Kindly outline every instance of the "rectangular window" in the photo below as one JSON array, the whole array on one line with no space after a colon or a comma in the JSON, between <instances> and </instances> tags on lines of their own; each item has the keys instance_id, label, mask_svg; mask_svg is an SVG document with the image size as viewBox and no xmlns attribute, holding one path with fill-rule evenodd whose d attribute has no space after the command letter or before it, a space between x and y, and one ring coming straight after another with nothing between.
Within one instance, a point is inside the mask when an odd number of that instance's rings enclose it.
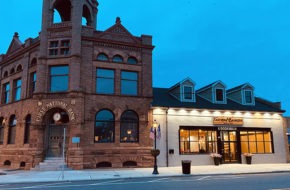
<instances>
[{"instance_id":1,"label":"rectangular window","mask_svg":"<svg viewBox=\"0 0 290 190\"><path fill-rule=\"evenodd\" d=\"M21 79L18 79L14 81L14 101L19 101L21 98L21 86L22 82Z\"/></svg>"},{"instance_id":2,"label":"rectangular window","mask_svg":"<svg viewBox=\"0 0 290 190\"><path fill-rule=\"evenodd\" d=\"M138 93L138 73L136 72L122 71L121 74L121 94L124 95L137 95Z\"/></svg>"},{"instance_id":3,"label":"rectangular window","mask_svg":"<svg viewBox=\"0 0 290 190\"><path fill-rule=\"evenodd\" d=\"M184 96L184 100L192 100L193 98L193 91L192 93L193 90L191 86L184 86L183 89Z\"/></svg>"},{"instance_id":4,"label":"rectangular window","mask_svg":"<svg viewBox=\"0 0 290 190\"><path fill-rule=\"evenodd\" d=\"M68 40L62 40L61 43L61 47L69 47L70 45L70 41Z\"/></svg>"},{"instance_id":5,"label":"rectangular window","mask_svg":"<svg viewBox=\"0 0 290 190\"><path fill-rule=\"evenodd\" d=\"M53 56L58 55L58 41L51 41L49 45L49 55Z\"/></svg>"},{"instance_id":6,"label":"rectangular window","mask_svg":"<svg viewBox=\"0 0 290 190\"><path fill-rule=\"evenodd\" d=\"M216 131L210 129L198 128L186 129L188 128L180 128L179 132L180 148L180 154L192 154L197 153L195 154L206 153L210 153L217 152L217 138Z\"/></svg>"},{"instance_id":7,"label":"rectangular window","mask_svg":"<svg viewBox=\"0 0 290 190\"><path fill-rule=\"evenodd\" d=\"M216 89L216 94L215 92L216 100L217 101L224 101L224 90L222 89Z\"/></svg>"},{"instance_id":8,"label":"rectangular window","mask_svg":"<svg viewBox=\"0 0 290 190\"><path fill-rule=\"evenodd\" d=\"M252 104L253 103L252 100L252 91L248 90L246 90L245 93L245 103L248 104Z\"/></svg>"},{"instance_id":9,"label":"rectangular window","mask_svg":"<svg viewBox=\"0 0 290 190\"><path fill-rule=\"evenodd\" d=\"M50 92L64 92L68 90L69 78L69 67L67 66L54 66L50 67Z\"/></svg>"},{"instance_id":10,"label":"rectangular window","mask_svg":"<svg viewBox=\"0 0 290 190\"><path fill-rule=\"evenodd\" d=\"M35 91L36 85L36 76L37 78L36 72L34 72L30 74L30 83L29 96L32 96Z\"/></svg>"},{"instance_id":11,"label":"rectangular window","mask_svg":"<svg viewBox=\"0 0 290 190\"><path fill-rule=\"evenodd\" d=\"M3 85L3 102L4 104L8 104L9 103L10 93L10 85L11 84L7 83Z\"/></svg>"},{"instance_id":12,"label":"rectangular window","mask_svg":"<svg viewBox=\"0 0 290 190\"><path fill-rule=\"evenodd\" d=\"M104 69L97 69L96 74L96 91L97 93L106 94L114 94L114 93L115 83L114 85L115 77L114 79L115 74L114 70Z\"/></svg>"},{"instance_id":13,"label":"rectangular window","mask_svg":"<svg viewBox=\"0 0 290 190\"><path fill-rule=\"evenodd\" d=\"M70 40L62 40L60 41L51 41L49 45L49 54L50 56L65 55L69 55L70 53Z\"/></svg>"},{"instance_id":14,"label":"rectangular window","mask_svg":"<svg viewBox=\"0 0 290 190\"><path fill-rule=\"evenodd\" d=\"M60 54L63 55L68 55L70 52L69 53L70 49L70 41L68 40L62 40L61 43Z\"/></svg>"},{"instance_id":15,"label":"rectangular window","mask_svg":"<svg viewBox=\"0 0 290 190\"><path fill-rule=\"evenodd\" d=\"M58 41L52 41L51 40L50 45L49 47L52 48L57 48L58 46Z\"/></svg>"},{"instance_id":16,"label":"rectangular window","mask_svg":"<svg viewBox=\"0 0 290 190\"><path fill-rule=\"evenodd\" d=\"M263 129L259 130L240 131L241 148L241 152L244 153L256 153L260 154L273 153L272 142L272 135L270 130L261 130Z\"/></svg>"}]
</instances>

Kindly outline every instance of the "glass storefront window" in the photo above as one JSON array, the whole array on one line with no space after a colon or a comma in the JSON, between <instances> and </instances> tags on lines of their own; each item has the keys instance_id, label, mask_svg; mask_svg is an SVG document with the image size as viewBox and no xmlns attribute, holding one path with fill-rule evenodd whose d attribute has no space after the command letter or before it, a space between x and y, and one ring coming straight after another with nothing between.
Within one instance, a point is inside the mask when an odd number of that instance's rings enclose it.
<instances>
[{"instance_id":1,"label":"glass storefront window","mask_svg":"<svg viewBox=\"0 0 290 190\"><path fill-rule=\"evenodd\" d=\"M181 128L179 131L180 147L180 154L184 154L203 153L210 153L215 152L217 151L216 132L216 131L208 129L185 129Z\"/></svg>"},{"instance_id":2,"label":"glass storefront window","mask_svg":"<svg viewBox=\"0 0 290 190\"><path fill-rule=\"evenodd\" d=\"M258 130L240 131L241 148L241 152L244 153L254 153L258 154L273 153L272 144L272 140L271 131L270 131L267 129L260 129Z\"/></svg>"}]
</instances>

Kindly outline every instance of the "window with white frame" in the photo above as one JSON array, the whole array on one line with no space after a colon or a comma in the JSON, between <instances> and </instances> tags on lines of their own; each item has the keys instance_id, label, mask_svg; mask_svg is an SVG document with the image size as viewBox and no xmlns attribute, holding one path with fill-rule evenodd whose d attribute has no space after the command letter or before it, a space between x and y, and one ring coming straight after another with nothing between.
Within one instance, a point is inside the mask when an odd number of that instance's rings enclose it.
<instances>
[{"instance_id":1,"label":"window with white frame","mask_svg":"<svg viewBox=\"0 0 290 190\"><path fill-rule=\"evenodd\" d=\"M251 90L245 90L244 92L244 96L245 104L253 104L253 94Z\"/></svg>"},{"instance_id":2,"label":"window with white frame","mask_svg":"<svg viewBox=\"0 0 290 190\"><path fill-rule=\"evenodd\" d=\"M216 88L218 89L215 89L215 101L218 102L224 102L224 89L220 88Z\"/></svg>"},{"instance_id":3,"label":"window with white frame","mask_svg":"<svg viewBox=\"0 0 290 190\"><path fill-rule=\"evenodd\" d=\"M193 87L191 86L183 86L183 100L188 101L194 100L193 99Z\"/></svg>"}]
</instances>

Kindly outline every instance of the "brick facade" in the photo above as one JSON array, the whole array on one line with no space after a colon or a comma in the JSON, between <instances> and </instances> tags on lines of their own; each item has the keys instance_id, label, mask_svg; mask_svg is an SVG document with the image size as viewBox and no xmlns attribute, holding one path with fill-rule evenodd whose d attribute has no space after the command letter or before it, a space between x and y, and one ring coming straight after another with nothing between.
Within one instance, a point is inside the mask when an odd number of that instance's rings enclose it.
<instances>
[{"instance_id":1,"label":"brick facade","mask_svg":"<svg viewBox=\"0 0 290 190\"><path fill-rule=\"evenodd\" d=\"M109 163L113 167L124 167L128 166L145 167L152 166L153 157L149 154L152 144L149 138L149 131L151 120L148 115L152 98L152 53L153 49L151 36L143 35L139 37L133 36L124 28L119 18L116 19L116 23L106 31L97 31L95 26L98 3L94 0L43 0L43 8L42 29L39 37L26 40L24 44L20 42L16 33L6 54L0 56L1 86L1 98L0 115L3 119L4 133L3 144L0 144L0 167L5 165L14 168L22 167L26 169L33 168L48 156L49 139L53 137L49 134L52 117L55 112L65 113L69 118L67 122L58 125L66 127L66 159L68 166L75 169L96 168L98 163ZM110 110L114 114L115 120L114 143L94 143L95 114L104 109ZM134 111L139 117L139 142L120 142L120 120L122 113L129 110ZM51 92L50 66L68 65L69 69L68 90L63 92ZM114 70L114 93L109 95L96 93L96 68ZM138 73L137 86L137 95L121 95L121 71L130 71ZM14 114L17 121L16 126L15 143L8 144L8 137L10 133L10 118ZM16 101L13 98L16 91L14 84L15 79L21 79L21 99ZM31 115L29 143L24 143L26 122L27 115ZM61 23L53 23L53 9L57 10L64 19ZM3 85L10 82L10 95L8 104L4 102L5 91ZM105 61L97 60L98 53L105 53L110 60ZM36 86L33 93L31 82L34 71L37 75ZM123 57L124 62L114 62L112 58L116 55ZM128 64L127 59L132 56L137 59L137 64ZM72 142L72 137L79 137L81 143L77 144ZM86 18L88 25L82 27L81 16ZM74 7L69 15L65 7ZM56 48L51 45L54 40L59 44ZM63 138L62 134L58 134L57 138ZM68 41L69 45L62 45Z\"/></svg>"}]
</instances>

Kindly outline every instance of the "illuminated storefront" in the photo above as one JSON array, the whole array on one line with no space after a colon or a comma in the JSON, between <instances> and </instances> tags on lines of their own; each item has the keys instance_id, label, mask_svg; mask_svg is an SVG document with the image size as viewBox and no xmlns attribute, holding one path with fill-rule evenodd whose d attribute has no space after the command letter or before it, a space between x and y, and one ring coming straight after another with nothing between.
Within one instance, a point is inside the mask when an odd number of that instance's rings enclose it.
<instances>
[{"instance_id":1,"label":"illuminated storefront","mask_svg":"<svg viewBox=\"0 0 290 190\"><path fill-rule=\"evenodd\" d=\"M195 84L191 79L187 79L170 88L155 88L152 113L155 120L160 124L162 132L162 137L157 146L161 152L158 158L159 165L164 166L179 166L182 160L191 160L193 165L198 165L213 164L213 160L210 156L211 153L218 153L222 155L222 163L245 163L244 153L250 153L254 154L253 163L286 163L285 142L283 128L283 119L282 115L283 111L274 103L258 98L253 97L252 105L247 105L243 104L242 99L240 104L230 97L237 91L242 96L245 91L250 91L253 96L253 88L249 83L229 90L225 90L225 86L219 81L210 85L202 90L193 91ZM224 98L223 103L218 103L210 100L204 91L208 91L215 96L216 88L224 90ZM192 101L184 101L184 86L188 86L192 87ZM181 98L173 94L179 92Z\"/></svg>"}]
</instances>

